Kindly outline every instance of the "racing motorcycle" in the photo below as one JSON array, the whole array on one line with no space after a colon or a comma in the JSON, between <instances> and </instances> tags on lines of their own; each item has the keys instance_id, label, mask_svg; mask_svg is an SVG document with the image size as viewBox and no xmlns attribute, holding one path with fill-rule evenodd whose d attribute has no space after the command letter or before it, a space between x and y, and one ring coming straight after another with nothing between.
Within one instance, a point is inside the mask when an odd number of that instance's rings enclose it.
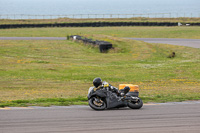
<instances>
[{"instance_id":1,"label":"racing motorcycle","mask_svg":"<svg viewBox=\"0 0 200 133\"><path fill-rule=\"evenodd\" d=\"M128 86L131 88L123 97L117 95L111 91L108 89L110 89L110 85L108 83L104 83L103 88L101 89L97 89L94 87L90 87L88 93L88 99L89 105L92 109L96 110L100 110L116 108L127 107L127 106L132 109L140 109L143 105L142 99L141 99L138 97L139 93L139 87L131 84L120 84L120 85L119 89L123 87ZM124 90L122 89L118 92L122 92L122 94Z\"/></svg>"}]
</instances>

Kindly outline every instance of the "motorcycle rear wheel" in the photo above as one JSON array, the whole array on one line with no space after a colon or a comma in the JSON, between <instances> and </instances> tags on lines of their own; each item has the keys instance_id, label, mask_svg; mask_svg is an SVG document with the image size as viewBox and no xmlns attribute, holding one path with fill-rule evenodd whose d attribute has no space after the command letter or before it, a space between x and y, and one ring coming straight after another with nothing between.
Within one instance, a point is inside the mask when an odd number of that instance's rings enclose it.
<instances>
[{"instance_id":1,"label":"motorcycle rear wheel","mask_svg":"<svg viewBox=\"0 0 200 133\"><path fill-rule=\"evenodd\" d=\"M93 98L90 98L88 102L89 102L89 105L92 109L97 110L102 110L106 109L106 104L104 100L100 99L100 101L102 102L98 103L95 101L95 97L91 97Z\"/></svg>"},{"instance_id":2,"label":"motorcycle rear wheel","mask_svg":"<svg viewBox=\"0 0 200 133\"><path fill-rule=\"evenodd\" d=\"M139 109L143 106L143 102L142 99L139 98L137 102L132 101L128 103L128 107L132 109Z\"/></svg>"}]
</instances>

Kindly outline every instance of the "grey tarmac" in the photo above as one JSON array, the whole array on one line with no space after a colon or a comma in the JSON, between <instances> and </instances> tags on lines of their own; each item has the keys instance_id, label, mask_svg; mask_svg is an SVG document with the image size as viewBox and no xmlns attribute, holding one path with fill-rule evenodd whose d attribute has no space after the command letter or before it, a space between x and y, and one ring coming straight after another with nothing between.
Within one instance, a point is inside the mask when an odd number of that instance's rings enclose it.
<instances>
[{"instance_id":1,"label":"grey tarmac","mask_svg":"<svg viewBox=\"0 0 200 133\"><path fill-rule=\"evenodd\" d=\"M194 101L192 102L168 103L145 104L142 108L138 110L134 110L127 108L116 109L100 111L96 111L92 110L89 106L66 106L60 107L56 106L48 107L31 107L23 108L15 107L0 109L0 133L95 133L103 133L101 132L110 133L172 133L170 132L179 133L199 133L200 129L200 101Z\"/></svg>"},{"instance_id":2,"label":"grey tarmac","mask_svg":"<svg viewBox=\"0 0 200 133\"><path fill-rule=\"evenodd\" d=\"M167 38L128 38L126 39L138 40L150 43L154 43L167 44L178 45L182 46L186 46L196 48L200 48L200 39L183 39ZM0 40L66 40L66 37L0 37Z\"/></svg>"},{"instance_id":3,"label":"grey tarmac","mask_svg":"<svg viewBox=\"0 0 200 133\"><path fill-rule=\"evenodd\" d=\"M168 44L183 46L186 46L196 48L200 48L200 39L184 39L168 38L126 38L129 39L143 41L145 42L152 43Z\"/></svg>"}]
</instances>

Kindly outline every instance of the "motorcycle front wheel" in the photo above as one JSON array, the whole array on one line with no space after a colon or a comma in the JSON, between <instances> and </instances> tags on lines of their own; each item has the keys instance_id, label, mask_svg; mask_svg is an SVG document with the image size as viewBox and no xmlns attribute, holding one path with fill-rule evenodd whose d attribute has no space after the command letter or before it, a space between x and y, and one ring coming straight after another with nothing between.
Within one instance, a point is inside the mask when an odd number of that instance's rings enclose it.
<instances>
[{"instance_id":1,"label":"motorcycle front wheel","mask_svg":"<svg viewBox=\"0 0 200 133\"><path fill-rule=\"evenodd\" d=\"M102 110L106 109L106 104L104 100L98 97L94 97L90 98L88 102L89 102L89 105L92 109L97 110Z\"/></svg>"},{"instance_id":2,"label":"motorcycle front wheel","mask_svg":"<svg viewBox=\"0 0 200 133\"><path fill-rule=\"evenodd\" d=\"M137 101L138 102L132 101L128 103L128 107L132 109L139 109L143 106L143 102L142 99L139 98Z\"/></svg>"}]
</instances>

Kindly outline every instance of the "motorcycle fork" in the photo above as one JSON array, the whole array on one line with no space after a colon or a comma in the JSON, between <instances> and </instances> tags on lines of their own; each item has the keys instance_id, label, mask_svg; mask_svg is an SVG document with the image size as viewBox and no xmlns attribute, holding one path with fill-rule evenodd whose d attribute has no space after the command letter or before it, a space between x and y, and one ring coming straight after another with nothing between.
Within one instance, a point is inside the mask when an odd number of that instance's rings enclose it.
<instances>
[{"instance_id":1,"label":"motorcycle fork","mask_svg":"<svg viewBox=\"0 0 200 133\"><path fill-rule=\"evenodd\" d=\"M99 103L100 103L100 98L99 97L95 97L95 101Z\"/></svg>"}]
</instances>

